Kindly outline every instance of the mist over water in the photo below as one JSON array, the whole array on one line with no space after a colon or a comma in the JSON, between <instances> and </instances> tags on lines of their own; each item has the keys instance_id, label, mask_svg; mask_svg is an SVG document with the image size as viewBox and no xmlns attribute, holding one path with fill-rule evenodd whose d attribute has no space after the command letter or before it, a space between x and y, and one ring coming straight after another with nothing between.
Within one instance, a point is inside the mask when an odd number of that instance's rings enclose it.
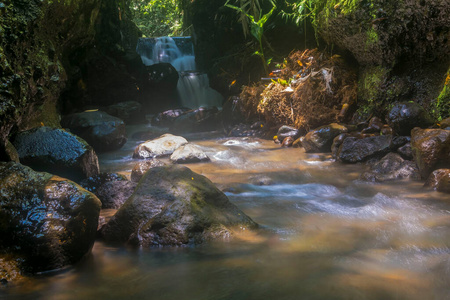
<instances>
[{"instance_id":1,"label":"mist over water","mask_svg":"<svg viewBox=\"0 0 450 300\"><path fill-rule=\"evenodd\" d=\"M251 138L225 138L211 134L210 138L191 136L187 139L200 146L211 157L211 162L186 165L193 170L209 178L242 210L262 226L259 231L243 233L231 242L217 242L193 247L175 248L130 249L109 246L97 241L90 257L72 269L57 275L33 280L24 287L8 287L7 296L0 294L0 298L17 299L311 299L450 299L450 200L448 195L422 189L422 183L404 181L376 184L359 181L359 175L364 169L365 165L345 165L334 162L328 154L307 154L298 149L282 148L268 141ZM137 160L131 159L132 148L141 141L130 139L122 150L112 153L104 153L99 156L102 171L118 171L128 175Z\"/></svg>"}]
</instances>

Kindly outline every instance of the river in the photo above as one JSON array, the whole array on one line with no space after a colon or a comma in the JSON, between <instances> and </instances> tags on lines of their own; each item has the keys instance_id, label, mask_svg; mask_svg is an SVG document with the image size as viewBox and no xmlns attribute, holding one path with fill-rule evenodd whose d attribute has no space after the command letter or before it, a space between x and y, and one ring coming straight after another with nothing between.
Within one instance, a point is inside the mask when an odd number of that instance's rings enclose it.
<instances>
[{"instance_id":1,"label":"river","mask_svg":"<svg viewBox=\"0 0 450 300\"><path fill-rule=\"evenodd\" d=\"M96 241L91 256L72 268L55 274L39 276L22 285L0 289L0 299L137 299L198 300L234 299L238 300L275 299L450 299L450 195L422 189L422 182L400 181L388 183L369 183L358 180L365 165L346 165L334 162L329 154L308 154L301 150L292 148L282 148L272 142L255 138L228 138L216 133L184 135L189 141L201 146L211 159L210 163L190 164L186 166L210 179L242 210L262 226L257 232L243 233L230 242L217 242L193 247L137 249L111 247ZM132 151L141 140L131 138L121 150L99 156L102 171L129 173L136 161L131 158ZM135 126L128 128L130 136L144 128ZM109 210L101 212L107 217L113 213Z\"/></svg>"}]
</instances>

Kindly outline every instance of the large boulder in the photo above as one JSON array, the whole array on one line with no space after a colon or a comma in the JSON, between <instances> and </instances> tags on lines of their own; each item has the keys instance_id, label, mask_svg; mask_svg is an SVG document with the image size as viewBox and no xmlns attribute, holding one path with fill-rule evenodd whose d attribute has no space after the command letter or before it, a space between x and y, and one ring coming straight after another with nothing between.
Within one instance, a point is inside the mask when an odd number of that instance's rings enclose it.
<instances>
[{"instance_id":1,"label":"large boulder","mask_svg":"<svg viewBox=\"0 0 450 300\"><path fill-rule=\"evenodd\" d=\"M91 146L87 144L84 140L68 132L61 129L55 129L47 127L38 127L18 134L13 141L13 143L19 155L20 161L25 165L29 166L37 171L43 171L58 175L75 181L98 174L99 170L98 158Z\"/></svg>"},{"instance_id":2,"label":"large boulder","mask_svg":"<svg viewBox=\"0 0 450 300\"><path fill-rule=\"evenodd\" d=\"M0 163L0 221L0 253L9 253L17 257L22 270L33 273L57 269L74 263L78 261L89 252L95 240L101 203L93 194L85 190L72 181L47 173L36 172L28 167L15 163Z\"/></svg>"},{"instance_id":3,"label":"large boulder","mask_svg":"<svg viewBox=\"0 0 450 300\"><path fill-rule=\"evenodd\" d=\"M235 206L228 199L209 179L192 171L184 166L171 165L169 166L152 168L144 175L134 193L118 211L112 219L102 228L101 233L105 241L109 243L138 245L143 247L158 246L178 246L190 244L196 244L213 239L227 239L232 236L234 230L253 229L258 225Z\"/></svg>"},{"instance_id":4,"label":"large boulder","mask_svg":"<svg viewBox=\"0 0 450 300\"><path fill-rule=\"evenodd\" d=\"M100 173L100 174L86 179L80 182L81 186L98 197L102 204L102 208L107 209L116 209L120 208L125 201L130 197L137 185L135 182L128 181L126 177L123 175L115 173Z\"/></svg>"},{"instance_id":5,"label":"large boulder","mask_svg":"<svg viewBox=\"0 0 450 300\"><path fill-rule=\"evenodd\" d=\"M139 182L143 175L150 169L156 167L160 167L165 165L165 163L157 159L153 158L152 159L141 161L134 165L133 169L132 169L130 177L131 177L131 181L135 182Z\"/></svg>"},{"instance_id":6,"label":"large boulder","mask_svg":"<svg viewBox=\"0 0 450 300\"><path fill-rule=\"evenodd\" d=\"M180 147L174 151L170 158L170 160L174 163L189 163L202 162L209 161L210 159L206 154L199 146L192 144L188 143Z\"/></svg>"},{"instance_id":7,"label":"large boulder","mask_svg":"<svg viewBox=\"0 0 450 300\"><path fill-rule=\"evenodd\" d=\"M405 160L398 154L394 153L389 153L382 158L382 159L371 166L370 171L366 172L361 175L361 179L369 181L373 181L380 182L392 180L403 179L407 179L420 180L420 175L417 167L415 163L411 161Z\"/></svg>"},{"instance_id":8,"label":"large boulder","mask_svg":"<svg viewBox=\"0 0 450 300\"><path fill-rule=\"evenodd\" d=\"M121 102L108 106L104 109L106 113L110 115L118 118L122 120L127 124L138 124L145 123L145 115L142 106L139 102L135 101L127 101L125 102Z\"/></svg>"},{"instance_id":9,"label":"large boulder","mask_svg":"<svg viewBox=\"0 0 450 300\"><path fill-rule=\"evenodd\" d=\"M398 135L405 135L409 136L413 128L417 126L423 128L433 125L433 119L429 115L424 109L423 107L416 103L412 102L406 102L404 103L396 103L390 111L387 118L389 124Z\"/></svg>"},{"instance_id":10,"label":"large boulder","mask_svg":"<svg viewBox=\"0 0 450 300\"><path fill-rule=\"evenodd\" d=\"M433 170L437 169L450 167L450 130L436 129L426 129L414 128L411 132L411 145L414 158L419 168L422 178L427 178Z\"/></svg>"},{"instance_id":11,"label":"large boulder","mask_svg":"<svg viewBox=\"0 0 450 300\"><path fill-rule=\"evenodd\" d=\"M355 137L346 137L339 148L337 155L337 159L343 162L347 163L351 163L362 162L372 158L381 157L389 152L391 148L392 136L391 135L381 136L376 136L368 137L360 139Z\"/></svg>"},{"instance_id":12,"label":"large boulder","mask_svg":"<svg viewBox=\"0 0 450 300\"><path fill-rule=\"evenodd\" d=\"M331 123L333 124L322 126L307 133L302 141L302 145L305 149L306 152L331 152L331 147L333 143L334 138L341 134L348 132L347 126L340 125L336 123Z\"/></svg>"},{"instance_id":13,"label":"large boulder","mask_svg":"<svg viewBox=\"0 0 450 300\"><path fill-rule=\"evenodd\" d=\"M70 129L70 131L86 140L97 152L102 152L114 150L121 148L127 140L125 125L121 119L111 116L104 112L100 111L85 111L87 112L77 113L65 116L61 121L62 126Z\"/></svg>"},{"instance_id":14,"label":"large boulder","mask_svg":"<svg viewBox=\"0 0 450 300\"><path fill-rule=\"evenodd\" d=\"M450 169L440 169L433 171L428 178L424 185L426 187L430 187L437 190L441 192L450 193Z\"/></svg>"},{"instance_id":15,"label":"large boulder","mask_svg":"<svg viewBox=\"0 0 450 300\"><path fill-rule=\"evenodd\" d=\"M180 136L176 136L171 134L165 134L156 139L147 141L141 144L136 147L133 154L133 158L139 158L144 159L165 156L171 155L175 150L183 145L189 143L186 139Z\"/></svg>"}]
</instances>

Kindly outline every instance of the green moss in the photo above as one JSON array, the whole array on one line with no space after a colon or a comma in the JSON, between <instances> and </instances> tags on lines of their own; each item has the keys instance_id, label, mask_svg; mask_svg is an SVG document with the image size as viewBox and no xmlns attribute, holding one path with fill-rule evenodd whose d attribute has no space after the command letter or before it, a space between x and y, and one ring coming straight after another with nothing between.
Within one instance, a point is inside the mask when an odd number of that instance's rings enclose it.
<instances>
[{"instance_id":1,"label":"green moss","mask_svg":"<svg viewBox=\"0 0 450 300\"><path fill-rule=\"evenodd\" d=\"M376 43L379 41L379 37L377 32L376 32L374 28L370 28L366 33L367 37L366 42L366 47L367 47Z\"/></svg>"},{"instance_id":2,"label":"green moss","mask_svg":"<svg viewBox=\"0 0 450 300\"><path fill-rule=\"evenodd\" d=\"M370 67L366 69L364 74L360 78L359 87L358 85L359 91L359 95L361 99L367 102L371 103L376 101L389 72L388 68L381 66L377 66L373 67Z\"/></svg>"},{"instance_id":3,"label":"green moss","mask_svg":"<svg viewBox=\"0 0 450 300\"><path fill-rule=\"evenodd\" d=\"M441 120L450 117L450 68L449 68L446 74L446 76L443 87L437 99L436 103L436 107L438 115L438 119Z\"/></svg>"}]
</instances>

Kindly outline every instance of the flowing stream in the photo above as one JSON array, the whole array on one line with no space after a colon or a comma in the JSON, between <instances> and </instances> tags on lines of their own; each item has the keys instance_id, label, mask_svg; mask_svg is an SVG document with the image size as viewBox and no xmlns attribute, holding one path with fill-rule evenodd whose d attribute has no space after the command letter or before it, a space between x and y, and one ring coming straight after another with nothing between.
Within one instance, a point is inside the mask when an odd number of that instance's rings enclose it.
<instances>
[{"instance_id":1,"label":"flowing stream","mask_svg":"<svg viewBox=\"0 0 450 300\"><path fill-rule=\"evenodd\" d=\"M448 195L422 189L422 183L406 181L382 184L365 183L357 179L364 169L364 165L344 165L334 162L327 154L307 154L298 149L281 148L270 141L248 138L226 138L217 133L184 135L189 141L201 146L211 158L211 162L188 165L191 169L209 178L226 193L230 200L262 226L260 230L243 234L230 242L221 241L193 247L138 249L111 247L97 241L91 255L76 266L61 273L38 277L24 285L0 290L0 298L5 299L184 299L246 299L450 299L450 200ZM100 155L101 171L116 171L128 174L136 161L130 157L134 148L141 141L131 138L121 150ZM143 127L129 127L129 135ZM104 216L112 215L112 211L103 211Z\"/></svg>"}]
</instances>

